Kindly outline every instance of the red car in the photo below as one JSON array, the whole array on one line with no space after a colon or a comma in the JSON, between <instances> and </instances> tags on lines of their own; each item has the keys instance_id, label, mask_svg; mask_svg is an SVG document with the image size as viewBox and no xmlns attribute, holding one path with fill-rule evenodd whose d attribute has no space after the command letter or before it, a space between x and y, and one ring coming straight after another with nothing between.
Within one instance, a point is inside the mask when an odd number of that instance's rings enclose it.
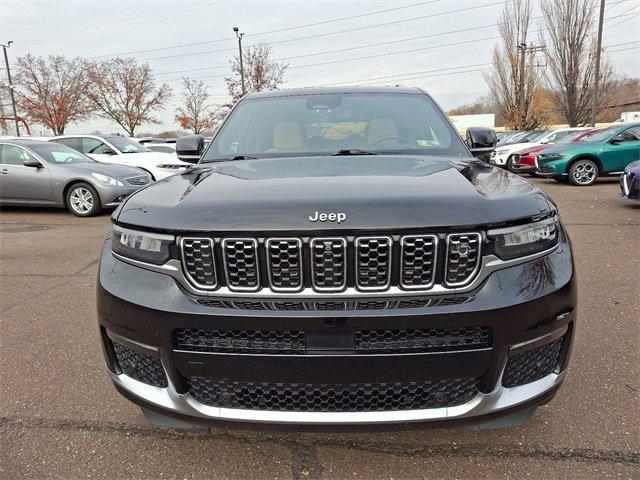
<instances>
[{"instance_id":1,"label":"red car","mask_svg":"<svg viewBox=\"0 0 640 480\"><path fill-rule=\"evenodd\" d=\"M555 147L563 143L574 143L600 129L592 128L592 129L576 131L555 144L548 145L539 145L527 148L513 155L516 157L513 163L513 171L517 173L535 173L537 166L537 156L540 152L550 148Z\"/></svg>"}]
</instances>

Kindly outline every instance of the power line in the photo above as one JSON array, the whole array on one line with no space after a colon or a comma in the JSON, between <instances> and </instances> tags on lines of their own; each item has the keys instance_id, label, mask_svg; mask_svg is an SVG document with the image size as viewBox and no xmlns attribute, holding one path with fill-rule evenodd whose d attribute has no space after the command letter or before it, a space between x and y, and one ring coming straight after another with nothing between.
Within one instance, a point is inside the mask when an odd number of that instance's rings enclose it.
<instances>
[{"instance_id":1,"label":"power line","mask_svg":"<svg viewBox=\"0 0 640 480\"><path fill-rule=\"evenodd\" d=\"M492 3L479 5L420 16L415 16L411 18L346 29L287 39L269 42L270 45L285 43L346 33L402 23L426 19L444 15L504 4L502 1ZM141 61L148 61L183 57L208 54L234 50L230 48L228 49L202 51L141 59ZM227 38L204 42L200 42L196 44L183 44L165 48L177 48L202 44L219 42L231 39L232 38ZM282 29L250 35L246 34L248 38L268 33L275 33L284 30ZM136 52L127 52L118 55L132 54ZM147 51L155 51L161 49L153 49Z\"/></svg>"},{"instance_id":2,"label":"power line","mask_svg":"<svg viewBox=\"0 0 640 480\"><path fill-rule=\"evenodd\" d=\"M390 41L345 48L333 50L318 52L304 54L288 57L273 59L273 61L278 61L289 60L306 57L320 55L337 53L372 47L394 44L426 38L436 37L449 34L465 32L497 26L501 24L497 23L496 24L484 25L482 26L450 31L412 37ZM163 72L156 73L156 75L184 73L195 71L210 70L230 67L226 65L224 66L204 67L202 68Z\"/></svg>"},{"instance_id":3,"label":"power line","mask_svg":"<svg viewBox=\"0 0 640 480\"><path fill-rule=\"evenodd\" d=\"M430 0L408 5L380 10L328 20L307 24L260 32L249 35L246 37L253 37L305 28L358 18L405 9L437 2L443 0ZM194 46L223 42L229 40L235 40L235 37L227 37L218 39L206 41L155 48L151 49L125 52L117 54L96 56L92 58L101 58L111 56L118 56L152 52Z\"/></svg>"},{"instance_id":4,"label":"power line","mask_svg":"<svg viewBox=\"0 0 640 480\"><path fill-rule=\"evenodd\" d=\"M609 26L608 28L610 29L614 27L618 26L622 24L639 16L640 14L640 13L639 13L632 16L631 17L621 21Z\"/></svg>"}]
</instances>

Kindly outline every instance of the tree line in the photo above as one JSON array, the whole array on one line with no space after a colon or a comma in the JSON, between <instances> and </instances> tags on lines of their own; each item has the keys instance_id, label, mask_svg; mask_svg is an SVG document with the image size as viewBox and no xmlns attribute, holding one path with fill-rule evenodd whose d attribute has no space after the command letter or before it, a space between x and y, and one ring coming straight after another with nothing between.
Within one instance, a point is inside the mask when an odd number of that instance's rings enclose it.
<instances>
[{"instance_id":1,"label":"tree line","mask_svg":"<svg viewBox=\"0 0 640 480\"><path fill-rule=\"evenodd\" d=\"M161 123L156 115L166 107L173 94L169 85L157 82L149 65L139 63L135 58L114 58L99 62L93 62L81 57L69 58L62 55L52 55L45 58L28 54L17 59L14 65L13 82L18 114L30 122L45 126L55 135L62 135L70 124L82 122L94 117L101 117L113 121L123 129L127 135L134 136L140 125ZM183 77L181 81L180 103L175 110L175 119L181 128L197 133L210 133L242 94L240 86L240 64L238 56L230 60L230 74L225 79L230 100L220 105L214 103L206 85L200 80ZM271 49L267 44L246 47L243 58L246 91L256 91L276 89L284 83L284 73L289 65L271 60Z\"/></svg>"},{"instance_id":2,"label":"tree line","mask_svg":"<svg viewBox=\"0 0 640 480\"><path fill-rule=\"evenodd\" d=\"M497 113L505 126L516 129L531 130L554 123L567 123L571 126L589 125L594 97L595 67L597 43L596 0L540 0L541 18L537 29L544 54L539 61L533 52L521 58L523 45L532 46L532 0L514 0L506 3L499 19L500 40L493 50L492 68L486 79L490 92L489 97L482 97L472 104L456 109L455 113L484 113L488 110ZM599 115L607 109L613 114L612 106L622 102L620 98L635 92L636 99L640 90L640 81L621 78L616 74L607 54L602 51L599 86L596 102L596 111Z\"/></svg>"}]
</instances>

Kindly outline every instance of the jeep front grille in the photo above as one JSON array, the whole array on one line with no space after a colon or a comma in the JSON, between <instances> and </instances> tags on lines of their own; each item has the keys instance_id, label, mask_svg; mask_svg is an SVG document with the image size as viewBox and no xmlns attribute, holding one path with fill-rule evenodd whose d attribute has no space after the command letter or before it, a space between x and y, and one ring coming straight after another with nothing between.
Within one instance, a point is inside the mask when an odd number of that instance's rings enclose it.
<instances>
[{"instance_id":1,"label":"jeep front grille","mask_svg":"<svg viewBox=\"0 0 640 480\"><path fill-rule=\"evenodd\" d=\"M445 272L445 285L453 287L460 286L467 284L475 275L479 266L481 256L480 251L481 236L477 233L466 233L464 234L451 234L447 236L447 254Z\"/></svg>"},{"instance_id":2,"label":"jeep front grille","mask_svg":"<svg viewBox=\"0 0 640 480\"><path fill-rule=\"evenodd\" d=\"M312 291L320 293L337 293L352 289L363 292L383 292L392 288L409 291L428 291L438 283L446 289L469 285L478 273L482 256L482 236L478 233L453 233L445 236L433 234L394 236L326 237L301 238L297 237L237 238L183 237L180 241L182 265L187 281L198 290L214 290L222 286L233 292L256 292L265 288L277 293L294 293Z\"/></svg>"},{"instance_id":3,"label":"jeep front grille","mask_svg":"<svg viewBox=\"0 0 640 480\"><path fill-rule=\"evenodd\" d=\"M311 242L312 283L315 288L320 291L342 291L346 286L346 281L347 273L346 268L347 246L346 238L314 238Z\"/></svg>"}]
</instances>

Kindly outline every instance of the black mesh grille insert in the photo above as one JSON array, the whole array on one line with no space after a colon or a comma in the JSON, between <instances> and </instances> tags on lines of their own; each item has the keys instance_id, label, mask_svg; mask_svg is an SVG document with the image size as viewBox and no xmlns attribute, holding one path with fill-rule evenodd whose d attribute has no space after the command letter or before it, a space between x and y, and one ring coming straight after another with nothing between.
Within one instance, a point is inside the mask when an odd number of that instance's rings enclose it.
<instances>
[{"instance_id":1,"label":"black mesh grille insert","mask_svg":"<svg viewBox=\"0 0 640 480\"><path fill-rule=\"evenodd\" d=\"M480 235L476 233L468 234L452 234L447 237L447 254L445 276L445 280L446 284L452 286L467 284L477 272L477 268L480 256Z\"/></svg>"},{"instance_id":2,"label":"black mesh grille insert","mask_svg":"<svg viewBox=\"0 0 640 480\"><path fill-rule=\"evenodd\" d=\"M269 275L271 286L275 291L295 291L299 290L303 287L302 280L302 243L300 239L293 238L289 239L270 239L267 243L267 250L269 270Z\"/></svg>"},{"instance_id":3,"label":"black mesh grille insert","mask_svg":"<svg viewBox=\"0 0 640 480\"><path fill-rule=\"evenodd\" d=\"M563 337L542 346L510 356L508 359L505 369L502 382L505 387L515 387L536 381L554 372L559 364L561 357L561 350Z\"/></svg>"},{"instance_id":4,"label":"black mesh grille insert","mask_svg":"<svg viewBox=\"0 0 640 480\"><path fill-rule=\"evenodd\" d=\"M215 288L217 281L213 248L213 240L206 238L184 238L182 241L183 266L190 280L197 286L205 288Z\"/></svg>"},{"instance_id":5,"label":"black mesh grille insert","mask_svg":"<svg viewBox=\"0 0 640 480\"><path fill-rule=\"evenodd\" d=\"M257 241L254 239L225 239L223 242L223 251L226 270L227 282L229 288L239 290L257 290L260 286L258 267L257 246Z\"/></svg>"},{"instance_id":6,"label":"black mesh grille insert","mask_svg":"<svg viewBox=\"0 0 640 480\"><path fill-rule=\"evenodd\" d=\"M364 237L356 239L355 245L356 249L356 268L357 286L362 289L373 290L387 288L390 283L391 267L391 239L387 237Z\"/></svg>"},{"instance_id":7,"label":"black mesh grille insert","mask_svg":"<svg viewBox=\"0 0 640 480\"><path fill-rule=\"evenodd\" d=\"M477 381L473 379L463 379L402 383L329 385L330 384L288 384L215 381L191 377L186 380L195 399L207 405L221 407L281 411L337 412L412 410L416 409L449 407L466 403L478 393Z\"/></svg>"},{"instance_id":8,"label":"black mesh grille insert","mask_svg":"<svg viewBox=\"0 0 640 480\"><path fill-rule=\"evenodd\" d=\"M486 327L471 326L460 328L418 329L392 330L371 330L357 331L355 337L355 347L357 353L385 352L390 353L415 352L434 352L479 349L491 347L492 343L491 330Z\"/></svg>"},{"instance_id":9,"label":"black mesh grille insert","mask_svg":"<svg viewBox=\"0 0 640 480\"><path fill-rule=\"evenodd\" d=\"M401 283L404 288L424 288L433 285L435 278L437 243L437 237L433 235L426 235L424 236L406 236L402 238L401 251Z\"/></svg>"},{"instance_id":10,"label":"black mesh grille insert","mask_svg":"<svg viewBox=\"0 0 640 480\"><path fill-rule=\"evenodd\" d=\"M342 290L346 285L346 240L339 238L328 238L324 239L313 239L311 243L312 271L313 287L319 290Z\"/></svg>"},{"instance_id":11,"label":"black mesh grille insert","mask_svg":"<svg viewBox=\"0 0 640 480\"><path fill-rule=\"evenodd\" d=\"M174 331L173 338L173 349L202 352L267 353L305 353L305 333L299 330L283 331L225 330L179 329Z\"/></svg>"},{"instance_id":12,"label":"black mesh grille insert","mask_svg":"<svg viewBox=\"0 0 640 480\"><path fill-rule=\"evenodd\" d=\"M119 366L124 374L137 380L154 386L163 387L167 387L167 380L159 358L132 350L117 343L112 341L114 352Z\"/></svg>"}]
</instances>

